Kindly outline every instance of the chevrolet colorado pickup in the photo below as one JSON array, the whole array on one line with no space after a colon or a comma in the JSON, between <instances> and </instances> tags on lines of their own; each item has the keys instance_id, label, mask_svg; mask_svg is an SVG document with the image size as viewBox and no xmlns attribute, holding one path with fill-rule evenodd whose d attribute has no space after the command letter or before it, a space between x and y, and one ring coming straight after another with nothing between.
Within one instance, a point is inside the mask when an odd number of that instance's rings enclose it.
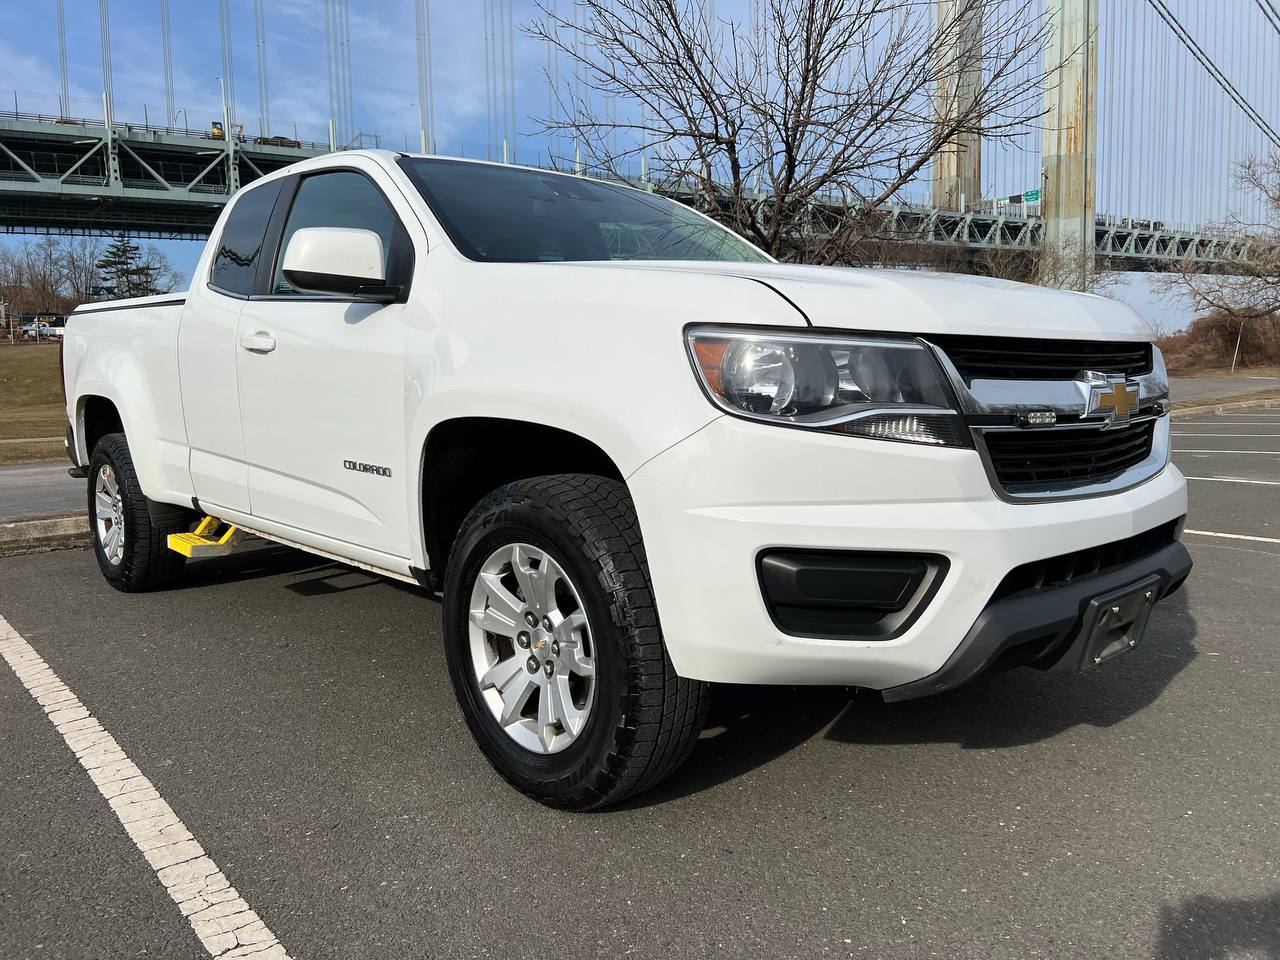
<instances>
[{"instance_id":1,"label":"chevrolet colorado pickup","mask_svg":"<svg viewBox=\"0 0 1280 960\"><path fill-rule=\"evenodd\" d=\"M448 668L461 710L481 750L506 780L544 803L578 810L606 805L655 784L686 759L706 717L709 683L851 685L900 700L950 689L996 667L1088 670L1139 643L1153 605L1181 585L1191 565L1179 538L1186 509L1185 480L1170 461L1167 373L1138 316L1117 301L990 279L780 264L697 212L644 191L541 170L386 152L350 152L300 162L255 181L227 203L185 294L82 306L71 318L63 348L70 457L86 478L97 562L110 585L128 592L164 587L185 563L168 538L230 527L440 592Z\"/></svg>"}]
</instances>

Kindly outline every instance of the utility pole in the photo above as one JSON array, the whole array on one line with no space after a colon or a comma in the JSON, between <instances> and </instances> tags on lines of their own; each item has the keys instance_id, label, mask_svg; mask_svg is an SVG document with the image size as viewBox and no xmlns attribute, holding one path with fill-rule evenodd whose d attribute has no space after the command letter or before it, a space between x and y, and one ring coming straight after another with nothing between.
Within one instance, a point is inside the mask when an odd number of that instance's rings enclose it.
<instances>
[{"instance_id":1,"label":"utility pole","mask_svg":"<svg viewBox=\"0 0 1280 960\"><path fill-rule=\"evenodd\" d=\"M983 4L968 0L938 0L936 11L936 29L943 41L939 52L941 73L937 94L938 119L944 124L953 124L967 115L972 116L982 82L982 22ZM981 199L981 136L977 128L969 128L955 135L942 149L933 161L933 205L940 210L963 212Z\"/></svg>"},{"instance_id":2,"label":"utility pole","mask_svg":"<svg viewBox=\"0 0 1280 960\"><path fill-rule=\"evenodd\" d=\"M1087 289L1091 283L1094 243L1097 118L1097 72L1098 0L1045 0L1051 20L1047 55L1053 72L1046 78L1042 205L1044 224L1042 257L1062 259L1060 268L1049 271L1061 286Z\"/></svg>"}]
</instances>

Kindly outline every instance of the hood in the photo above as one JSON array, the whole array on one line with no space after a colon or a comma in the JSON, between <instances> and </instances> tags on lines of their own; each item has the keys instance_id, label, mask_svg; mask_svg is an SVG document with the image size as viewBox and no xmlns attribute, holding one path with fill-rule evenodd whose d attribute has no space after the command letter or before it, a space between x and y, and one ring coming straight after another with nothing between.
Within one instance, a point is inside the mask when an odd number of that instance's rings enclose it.
<instances>
[{"instance_id":1,"label":"hood","mask_svg":"<svg viewBox=\"0 0 1280 960\"><path fill-rule=\"evenodd\" d=\"M957 334L1075 339L1151 340L1150 330L1134 310L1117 300L986 277L902 270L885 270L764 263L739 263L614 261L599 264L600 269L673 271L740 277L765 283L794 304L814 327L921 334Z\"/></svg>"}]
</instances>

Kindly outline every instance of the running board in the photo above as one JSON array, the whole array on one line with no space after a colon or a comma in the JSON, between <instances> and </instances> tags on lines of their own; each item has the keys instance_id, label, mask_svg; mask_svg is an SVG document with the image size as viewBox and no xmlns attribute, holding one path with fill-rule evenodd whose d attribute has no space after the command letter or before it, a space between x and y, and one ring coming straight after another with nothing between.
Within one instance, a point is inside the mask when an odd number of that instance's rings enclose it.
<instances>
[{"instance_id":1,"label":"running board","mask_svg":"<svg viewBox=\"0 0 1280 960\"><path fill-rule=\"evenodd\" d=\"M222 521L212 516L205 516L193 532L169 534L167 541L168 548L188 558L198 559L227 556L235 550L243 532L235 524L227 524L225 529L219 536L215 536L218 528L223 525Z\"/></svg>"},{"instance_id":2,"label":"running board","mask_svg":"<svg viewBox=\"0 0 1280 960\"><path fill-rule=\"evenodd\" d=\"M413 575L356 560L276 534L206 515L193 533L169 534L168 548L191 558L219 557L232 553L241 537L251 536L293 548L348 566L419 587L432 588ZM226 523L227 529L217 540L212 537L219 525Z\"/></svg>"}]
</instances>

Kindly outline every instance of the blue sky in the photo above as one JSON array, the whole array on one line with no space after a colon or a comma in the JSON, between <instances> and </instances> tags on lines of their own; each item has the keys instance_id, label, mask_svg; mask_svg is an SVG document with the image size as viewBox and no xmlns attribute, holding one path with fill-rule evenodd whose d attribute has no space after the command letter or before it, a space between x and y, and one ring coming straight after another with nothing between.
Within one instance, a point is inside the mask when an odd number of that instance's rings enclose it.
<instances>
[{"instance_id":1,"label":"blue sky","mask_svg":"<svg viewBox=\"0 0 1280 960\"><path fill-rule=\"evenodd\" d=\"M1230 165L1256 146L1248 125L1219 121L1211 136L1203 136L1205 118L1228 117L1232 110L1141 0L1102 0L1104 41L1100 54L1100 135L1116 141L1099 165L1099 208L1116 207L1115 213L1204 221L1224 216L1232 204ZM412 0L350 0L355 127L382 135L384 145L416 149L418 124L414 5ZM440 152L482 154L487 130L483 0L432 0L432 17L436 134ZM272 132L323 140L328 115L323 0L265 0ZM1166 0L1274 124L1280 97L1270 68L1280 50L1250 0ZM33 112L57 113L59 81L54 0L6 0L0 19L0 97ZM165 115L158 0L111 0L111 30L116 117L159 120ZM201 127L221 115L217 76L222 72L217 0L170 0L176 105L191 127ZM97 0L66 0L71 113L99 117L102 90ZM530 115L546 113L545 48L516 30L515 43L518 158L531 161L545 154L545 143ZM252 0L231 0L237 114L250 134L258 133L258 80ZM992 195L1017 192L1039 178L1038 133L1032 131L1023 150L984 154L984 179ZM1143 281L1125 284L1120 295L1176 324L1181 318L1176 308L1152 305ZM164 244L175 265L187 272L195 261L198 244ZM719 0L715 8L718 17L742 17L749 0ZM535 16L533 0L511 0L517 24Z\"/></svg>"}]
</instances>

